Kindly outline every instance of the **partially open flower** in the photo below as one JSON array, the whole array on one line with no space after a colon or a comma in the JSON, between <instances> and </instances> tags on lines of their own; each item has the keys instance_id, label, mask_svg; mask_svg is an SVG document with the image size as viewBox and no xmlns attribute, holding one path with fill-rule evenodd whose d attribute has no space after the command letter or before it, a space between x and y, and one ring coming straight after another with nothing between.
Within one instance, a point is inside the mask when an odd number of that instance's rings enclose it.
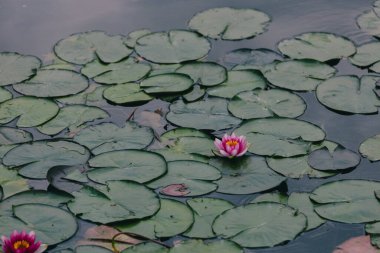
<instances>
[{"instance_id":1,"label":"partially open flower","mask_svg":"<svg viewBox=\"0 0 380 253\"><path fill-rule=\"evenodd\" d=\"M42 244L41 241L35 242L36 236L34 231L29 232L28 235L25 231L19 232L15 230L14 230L12 234L11 234L9 239L5 236L1 236L2 244L2 249L4 253L40 253L46 250L47 246L46 244Z\"/></svg>"},{"instance_id":2,"label":"partially open flower","mask_svg":"<svg viewBox=\"0 0 380 253\"><path fill-rule=\"evenodd\" d=\"M243 155L247 152L249 145L247 141L245 136L236 136L233 132L231 136L225 134L222 139L223 140L215 139L214 143L218 150L218 151L217 155L230 158L237 157L239 157Z\"/></svg>"}]
</instances>

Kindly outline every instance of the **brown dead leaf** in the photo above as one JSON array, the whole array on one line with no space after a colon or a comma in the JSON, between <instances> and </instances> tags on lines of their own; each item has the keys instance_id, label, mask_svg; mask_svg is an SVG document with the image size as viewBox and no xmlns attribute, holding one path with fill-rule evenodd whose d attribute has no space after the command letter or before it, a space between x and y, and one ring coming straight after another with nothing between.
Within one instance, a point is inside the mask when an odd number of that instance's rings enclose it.
<instances>
[{"instance_id":1,"label":"brown dead leaf","mask_svg":"<svg viewBox=\"0 0 380 253\"><path fill-rule=\"evenodd\" d=\"M370 236L360 236L358 237L354 237L344 242L338 246L337 247L333 252L334 253L379 253L380 251L375 248L371 245L370 238Z\"/></svg>"}]
</instances>

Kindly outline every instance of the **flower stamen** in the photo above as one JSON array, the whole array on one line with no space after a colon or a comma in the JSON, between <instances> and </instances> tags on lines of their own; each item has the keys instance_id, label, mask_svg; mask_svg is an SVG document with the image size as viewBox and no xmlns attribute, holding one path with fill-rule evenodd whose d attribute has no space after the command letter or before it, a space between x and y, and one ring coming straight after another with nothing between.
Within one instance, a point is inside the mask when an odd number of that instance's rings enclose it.
<instances>
[{"instance_id":1,"label":"flower stamen","mask_svg":"<svg viewBox=\"0 0 380 253\"><path fill-rule=\"evenodd\" d=\"M24 240L20 240L22 241L16 241L13 245L15 249L25 249L29 248L30 244L26 241Z\"/></svg>"}]
</instances>

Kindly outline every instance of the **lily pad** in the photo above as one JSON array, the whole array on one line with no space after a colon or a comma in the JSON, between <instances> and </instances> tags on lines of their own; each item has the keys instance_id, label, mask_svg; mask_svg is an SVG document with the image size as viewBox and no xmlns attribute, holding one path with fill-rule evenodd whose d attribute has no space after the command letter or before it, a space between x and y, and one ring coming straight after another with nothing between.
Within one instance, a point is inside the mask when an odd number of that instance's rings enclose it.
<instances>
[{"instance_id":1,"label":"lily pad","mask_svg":"<svg viewBox=\"0 0 380 253\"><path fill-rule=\"evenodd\" d=\"M322 104L331 109L344 112L366 114L378 112L378 106L380 106L380 100L375 92L376 84L380 77L365 75L360 78L353 76L340 76L329 79L319 85L316 91L317 98Z\"/></svg>"},{"instance_id":2,"label":"lily pad","mask_svg":"<svg viewBox=\"0 0 380 253\"><path fill-rule=\"evenodd\" d=\"M160 149L156 149L150 150L163 156L167 162L182 160L188 160L197 161L205 163L209 162L208 161L208 157L202 156L203 155L185 153L168 148L164 148Z\"/></svg>"},{"instance_id":3,"label":"lily pad","mask_svg":"<svg viewBox=\"0 0 380 253\"><path fill-rule=\"evenodd\" d=\"M175 245L174 246L169 252L172 253L181 253L196 252L219 253L243 253L243 249L236 244L230 241L226 240L221 240L209 242L205 242L201 240L187 240L179 243Z\"/></svg>"},{"instance_id":4,"label":"lily pad","mask_svg":"<svg viewBox=\"0 0 380 253\"><path fill-rule=\"evenodd\" d=\"M148 29L139 29L141 30L136 30L129 33L128 33L127 37L124 40L124 44L128 46L130 48L134 48L136 44L136 42L139 38L148 34L153 33Z\"/></svg>"},{"instance_id":5,"label":"lily pad","mask_svg":"<svg viewBox=\"0 0 380 253\"><path fill-rule=\"evenodd\" d=\"M360 144L359 151L362 155L371 161L376 161L380 160L380 135L376 135L367 139Z\"/></svg>"},{"instance_id":6,"label":"lily pad","mask_svg":"<svg viewBox=\"0 0 380 253\"><path fill-rule=\"evenodd\" d=\"M0 88L0 103L10 99L13 97L12 93L5 89L1 87Z\"/></svg>"},{"instance_id":7,"label":"lily pad","mask_svg":"<svg viewBox=\"0 0 380 253\"><path fill-rule=\"evenodd\" d=\"M210 160L209 163L219 169L222 174L222 178L215 182L218 186L217 192L231 194L251 194L268 190L280 185L286 178L279 175L271 170L266 163L263 157L246 156L245 157L241 157L237 160L216 158Z\"/></svg>"},{"instance_id":8,"label":"lily pad","mask_svg":"<svg viewBox=\"0 0 380 253\"><path fill-rule=\"evenodd\" d=\"M212 139L203 137L187 136L177 138L173 143L168 145L172 150L183 153L192 154L196 154L206 156L212 156L214 155L213 151L215 148L214 144Z\"/></svg>"},{"instance_id":9,"label":"lily pad","mask_svg":"<svg viewBox=\"0 0 380 253\"><path fill-rule=\"evenodd\" d=\"M270 17L264 13L254 9L237 9L226 7L221 8L215 8L206 10L196 14L190 21L188 25L190 29L197 31L203 35L214 39L233 40L237 40L249 38L255 36L264 32L270 21Z\"/></svg>"},{"instance_id":10,"label":"lily pad","mask_svg":"<svg viewBox=\"0 0 380 253\"><path fill-rule=\"evenodd\" d=\"M176 128L163 133L160 137L160 139L163 141L168 141L177 139L181 137L198 137L209 138L211 137L207 134L203 132L196 129L188 128Z\"/></svg>"},{"instance_id":11,"label":"lily pad","mask_svg":"<svg viewBox=\"0 0 380 253\"><path fill-rule=\"evenodd\" d=\"M180 100L176 101L170 105L170 112L166 115L166 119L172 123L179 126L184 127L188 127L198 129L203 129L218 130L230 128L236 125L240 124L241 120L230 115L229 114L227 108L227 102L225 99L215 98L211 98L206 101L199 101L191 103L186 104Z\"/></svg>"},{"instance_id":12,"label":"lily pad","mask_svg":"<svg viewBox=\"0 0 380 253\"><path fill-rule=\"evenodd\" d=\"M97 155L105 152L126 149L142 149L149 145L152 141L154 137L151 129L147 127L141 126L136 123L131 121L127 121L124 127L119 127L112 123L104 123L93 126L90 126L82 130L74 137L74 141L89 148L93 154Z\"/></svg>"},{"instance_id":13,"label":"lily pad","mask_svg":"<svg viewBox=\"0 0 380 253\"><path fill-rule=\"evenodd\" d=\"M148 184L149 187L154 189L163 187L174 184L182 184L186 187L189 192L186 196L197 196L206 194L214 191L217 189L217 185L211 181L218 180L221 176L219 170L212 166L205 163L194 161L185 161L176 161L168 162L168 170L166 174L152 182Z\"/></svg>"},{"instance_id":14,"label":"lily pad","mask_svg":"<svg viewBox=\"0 0 380 253\"><path fill-rule=\"evenodd\" d=\"M271 247L287 241L292 240L306 228L307 224L307 219L303 214L287 206L276 203L258 203L256 204L250 204L234 208L226 211L216 218L213 225L214 232L219 236L233 241L244 247L256 248L261 247Z\"/></svg>"},{"instance_id":15,"label":"lily pad","mask_svg":"<svg viewBox=\"0 0 380 253\"><path fill-rule=\"evenodd\" d=\"M217 85L223 82L227 79L227 70L223 66L216 63L210 62L194 62L185 64L177 69L175 73L180 73L185 74L191 77L194 82L206 87L213 86Z\"/></svg>"},{"instance_id":16,"label":"lily pad","mask_svg":"<svg viewBox=\"0 0 380 253\"><path fill-rule=\"evenodd\" d=\"M49 169L55 166L74 165L82 164L86 163L90 155L87 149L75 143L67 141L40 141L29 144L22 144L9 151L4 157L2 161L4 165L12 167L21 167L18 171L20 175L30 178L39 179L45 179Z\"/></svg>"},{"instance_id":17,"label":"lily pad","mask_svg":"<svg viewBox=\"0 0 380 253\"><path fill-rule=\"evenodd\" d=\"M148 78L144 80L140 83L140 88L144 90L147 94L165 94L182 92L188 90L193 84L193 80L189 76L184 74L173 73L171 74L166 74L156 75Z\"/></svg>"},{"instance_id":18,"label":"lily pad","mask_svg":"<svg viewBox=\"0 0 380 253\"><path fill-rule=\"evenodd\" d=\"M193 85L193 86L189 92L183 95L183 99L187 102L193 102L202 98L206 93L205 89L200 87L199 85Z\"/></svg>"},{"instance_id":19,"label":"lily pad","mask_svg":"<svg viewBox=\"0 0 380 253\"><path fill-rule=\"evenodd\" d=\"M239 70L235 71L229 71L227 80L219 85L218 86L207 89L207 93L212 96L222 97L227 98L231 98L237 94L243 91L248 91L256 89L264 89L266 86L266 81L258 71L252 70Z\"/></svg>"},{"instance_id":20,"label":"lily pad","mask_svg":"<svg viewBox=\"0 0 380 253\"><path fill-rule=\"evenodd\" d=\"M137 234L142 235L149 238L162 238L171 237L182 233L188 229L193 222L193 214L189 207L179 201L167 199L161 199L161 206L159 211L153 216L147 219L141 220L134 222L122 223L117 225L118 229L124 232L129 232Z\"/></svg>"},{"instance_id":21,"label":"lily pad","mask_svg":"<svg viewBox=\"0 0 380 253\"><path fill-rule=\"evenodd\" d=\"M21 127L32 127L40 125L46 122L52 118L58 113L59 109L56 103L46 99L30 97L23 96L8 100L0 104L0 124L5 124L17 118L16 126Z\"/></svg>"},{"instance_id":22,"label":"lily pad","mask_svg":"<svg viewBox=\"0 0 380 253\"><path fill-rule=\"evenodd\" d=\"M27 190L30 188L27 180L17 175L17 171L15 170L10 170L5 167L6 166L0 165L0 200L3 199L7 198L13 195Z\"/></svg>"},{"instance_id":23,"label":"lily pad","mask_svg":"<svg viewBox=\"0 0 380 253\"><path fill-rule=\"evenodd\" d=\"M159 210L160 206L160 202L155 193L141 184L130 181L111 181L107 183L107 187L102 190L87 186L86 186L79 191L73 193L74 199L68 203L68 206L71 211L82 219L100 223L107 223L135 219L139 219L151 216Z\"/></svg>"},{"instance_id":24,"label":"lily pad","mask_svg":"<svg viewBox=\"0 0 380 253\"><path fill-rule=\"evenodd\" d=\"M264 118L277 116L284 117L295 118L303 114L306 109L306 104L301 97L284 90L277 89L265 90L258 90L242 92L233 97L228 106L228 110L235 116L242 119Z\"/></svg>"},{"instance_id":25,"label":"lily pad","mask_svg":"<svg viewBox=\"0 0 380 253\"><path fill-rule=\"evenodd\" d=\"M324 63L312 60L292 60L284 62L277 62L268 67L264 72L265 78L272 84L278 87L298 91L310 91L315 90L318 84L327 79L335 75L336 69Z\"/></svg>"},{"instance_id":26,"label":"lily pad","mask_svg":"<svg viewBox=\"0 0 380 253\"><path fill-rule=\"evenodd\" d=\"M380 248L380 222L375 222L377 223L367 224L365 226L366 233L370 235L372 245L374 245L378 248Z\"/></svg>"},{"instance_id":27,"label":"lily pad","mask_svg":"<svg viewBox=\"0 0 380 253\"><path fill-rule=\"evenodd\" d=\"M30 78L35 75L37 69L39 69L41 65L41 61L37 57L31 56L22 55L17 53L7 52L0 52L0 86L3 86L18 83L26 80Z\"/></svg>"},{"instance_id":28,"label":"lily pad","mask_svg":"<svg viewBox=\"0 0 380 253\"><path fill-rule=\"evenodd\" d=\"M376 198L374 192L380 189L380 182L361 180L344 180L340 181L330 182L320 186L312 192L310 198L318 204L315 208L315 211L322 217L330 220L347 223L358 223L380 221L380 215L378 211L380 207L380 203Z\"/></svg>"},{"instance_id":29,"label":"lily pad","mask_svg":"<svg viewBox=\"0 0 380 253\"><path fill-rule=\"evenodd\" d=\"M140 85L135 83L125 83L123 84L119 84L105 89L103 94L104 98L114 103L119 104L127 104L140 103L147 102L153 99L153 97L144 92L141 88L140 90Z\"/></svg>"},{"instance_id":30,"label":"lily pad","mask_svg":"<svg viewBox=\"0 0 380 253\"><path fill-rule=\"evenodd\" d=\"M49 135L54 135L59 133L64 129L68 128L69 132L75 132L80 130L86 122L93 121L97 119L106 119L110 115L105 111L97 107L88 106L82 105L72 105L61 108L58 114L54 118L42 125L37 128L40 132Z\"/></svg>"},{"instance_id":31,"label":"lily pad","mask_svg":"<svg viewBox=\"0 0 380 253\"><path fill-rule=\"evenodd\" d=\"M41 70L32 78L22 83L16 84L12 86L16 91L20 93L28 96L43 97L58 97L70 95L79 93L87 88L89 84L87 79L83 76L76 72L67 70Z\"/></svg>"},{"instance_id":32,"label":"lily pad","mask_svg":"<svg viewBox=\"0 0 380 253\"><path fill-rule=\"evenodd\" d=\"M99 183L104 183L110 180L129 180L144 183L152 180L166 173L167 169L166 163L163 157L155 153L141 150L121 150L119 151L114 151L103 153L94 157L89 160L89 164L92 169L87 174L90 179Z\"/></svg>"},{"instance_id":33,"label":"lily pad","mask_svg":"<svg viewBox=\"0 0 380 253\"><path fill-rule=\"evenodd\" d=\"M13 207L13 216L0 216L0 234L11 234L13 230L22 231L20 230L34 231L38 239L49 245L57 244L70 238L76 233L78 226L74 216L67 211L52 206L41 204L21 204Z\"/></svg>"},{"instance_id":34,"label":"lily pad","mask_svg":"<svg viewBox=\"0 0 380 253\"><path fill-rule=\"evenodd\" d=\"M356 54L351 57L350 58L351 63L357 66L362 67L366 67L374 64L380 61L380 52L379 54L380 46L380 42L370 42L372 43L367 43L362 45L357 48L357 50Z\"/></svg>"},{"instance_id":35,"label":"lily pad","mask_svg":"<svg viewBox=\"0 0 380 253\"><path fill-rule=\"evenodd\" d=\"M98 84L92 83L87 89L77 94L65 97L63 97L55 98L56 101L62 104L67 105L83 104L87 105L92 106L106 105L107 104L104 98L103 97L103 91L108 87L102 86Z\"/></svg>"},{"instance_id":36,"label":"lily pad","mask_svg":"<svg viewBox=\"0 0 380 253\"><path fill-rule=\"evenodd\" d=\"M168 32L160 32L148 34L139 38L136 43L135 50L138 54L149 61L157 63L181 63L181 62L199 59L207 55L211 47L211 46L207 39L196 33L183 30L172 30Z\"/></svg>"},{"instance_id":37,"label":"lily pad","mask_svg":"<svg viewBox=\"0 0 380 253\"><path fill-rule=\"evenodd\" d=\"M28 142L33 140L33 137L31 133L21 129L19 129L8 127L0 127L0 144L3 145L7 145L18 144Z\"/></svg>"},{"instance_id":38,"label":"lily pad","mask_svg":"<svg viewBox=\"0 0 380 253\"><path fill-rule=\"evenodd\" d=\"M313 32L311 33L306 33L296 36L292 39L288 39L281 41L278 45L279 50L285 55L293 59L311 59L323 62L335 59L338 59L352 55L356 52L355 44L347 38L333 34L329 33L319 32Z\"/></svg>"},{"instance_id":39,"label":"lily pad","mask_svg":"<svg viewBox=\"0 0 380 253\"><path fill-rule=\"evenodd\" d=\"M371 35L378 37L380 36L380 18L378 12L375 10L379 8L376 6L376 2L378 6L378 4L377 0L374 4L375 8L370 10L366 11L357 17L357 24L361 30L362 30Z\"/></svg>"},{"instance_id":40,"label":"lily pad","mask_svg":"<svg viewBox=\"0 0 380 253\"><path fill-rule=\"evenodd\" d=\"M215 237L215 235L212 229L212 224L216 217L225 211L234 207L234 205L227 201L222 199L210 198L195 198L187 201L187 203L193 211L194 215L194 222L187 232L182 235L192 238L200 238L205 239Z\"/></svg>"},{"instance_id":41,"label":"lily pad","mask_svg":"<svg viewBox=\"0 0 380 253\"><path fill-rule=\"evenodd\" d=\"M99 31L95 31L93 32L89 32L74 34L58 42L54 47L55 54L60 58L65 61L76 64L85 64L92 61L98 57L103 62L107 63L118 62L132 53L132 50L126 47L123 42L123 38L120 36L111 36Z\"/></svg>"},{"instance_id":42,"label":"lily pad","mask_svg":"<svg viewBox=\"0 0 380 253\"><path fill-rule=\"evenodd\" d=\"M168 253L169 251L169 249L165 247L155 243L151 242L144 242L130 247L121 252L122 253Z\"/></svg>"}]
</instances>

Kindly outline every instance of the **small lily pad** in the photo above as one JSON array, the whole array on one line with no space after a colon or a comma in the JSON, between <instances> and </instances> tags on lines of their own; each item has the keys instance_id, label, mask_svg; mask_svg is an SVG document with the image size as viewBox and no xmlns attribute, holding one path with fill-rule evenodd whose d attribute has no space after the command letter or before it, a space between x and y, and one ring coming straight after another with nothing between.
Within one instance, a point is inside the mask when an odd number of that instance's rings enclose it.
<instances>
[{"instance_id":1,"label":"small lily pad","mask_svg":"<svg viewBox=\"0 0 380 253\"><path fill-rule=\"evenodd\" d=\"M370 10L366 11L357 17L357 24L361 30L365 31L366 32L371 35L378 37L380 36L380 18L378 13L376 10L376 7L378 10L378 6L376 6L376 2L378 4L377 0L374 4L375 8Z\"/></svg>"},{"instance_id":2,"label":"small lily pad","mask_svg":"<svg viewBox=\"0 0 380 253\"><path fill-rule=\"evenodd\" d=\"M202 98L206 93L205 89L200 87L199 85L193 85L192 90L187 93L183 95L183 99L187 102L193 102Z\"/></svg>"},{"instance_id":3,"label":"small lily pad","mask_svg":"<svg viewBox=\"0 0 380 253\"><path fill-rule=\"evenodd\" d=\"M216 63L210 62L194 62L185 64L177 69L175 73L180 73L185 74L191 77L194 82L206 87L213 86L217 85L223 82L227 79L227 70L223 66Z\"/></svg>"},{"instance_id":4,"label":"small lily pad","mask_svg":"<svg viewBox=\"0 0 380 253\"><path fill-rule=\"evenodd\" d=\"M136 44L136 41L141 37L151 33L152 32L148 29L139 29L141 30L137 30L130 32L124 40L124 44L128 46L130 48L134 48Z\"/></svg>"},{"instance_id":5,"label":"small lily pad","mask_svg":"<svg viewBox=\"0 0 380 253\"><path fill-rule=\"evenodd\" d=\"M184 74L173 73L171 74L166 74L156 75L148 78L144 80L140 83L140 88L149 94L166 94L182 92L188 90L193 84L193 80L189 76Z\"/></svg>"},{"instance_id":6,"label":"small lily pad","mask_svg":"<svg viewBox=\"0 0 380 253\"><path fill-rule=\"evenodd\" d=\"M379 54L380 46L380 42L370 42L372 43L368 43L358 46L356 54L351 57L350 58L351 63L357 66L362 67L366 67L374 64L378 62L380 62L380 52Z\"/></svg>"},{"instance_id":7,"label":"small lily pad","mask_svg":"<svg viewBox=\"0 0 380 253\"><path fill-rule=\"evenodd\" d=\"M27 190L30 188L27 180L23 178L18 175L16 170L10 170L5 167L6 166L0 165L0 200L3 199L7 198L13 195Z\"/></svg>"},{"instance_id":8,"label":"small lily pad","mask_svg":"<svg viewBox=\"0 0 380 253\"><path fill-rule=\"evenodd\" d=\"M359 151L362 155L371 161L376 161L380 160L380 135L376 135L367 139L360 144Z\"/></svg>"},{"instance_id":9,"label":"small lily pad","mask_svg":"<svg viewBox=\"0 0 380 253\"><path fill-rule=\"evenodd\" d=\"M105 89L103 94L104 98L114 103L119 104L127 104L140 103L147 102L153 99L153 97L149 95L142 90L138 84L134 83L126 83L122 84L119 84Z\"/></svg>"},{"instance_id":10,"label":"small lily pad","mask_svg":"<svg viewBox=\"0 0 380 253\"><path fill-rule=\"evenodd\" d=\"M10 99L13 97L12 93L5 89L1 87L0 88L0 103Z\"/></svg>"}]
</instances>

